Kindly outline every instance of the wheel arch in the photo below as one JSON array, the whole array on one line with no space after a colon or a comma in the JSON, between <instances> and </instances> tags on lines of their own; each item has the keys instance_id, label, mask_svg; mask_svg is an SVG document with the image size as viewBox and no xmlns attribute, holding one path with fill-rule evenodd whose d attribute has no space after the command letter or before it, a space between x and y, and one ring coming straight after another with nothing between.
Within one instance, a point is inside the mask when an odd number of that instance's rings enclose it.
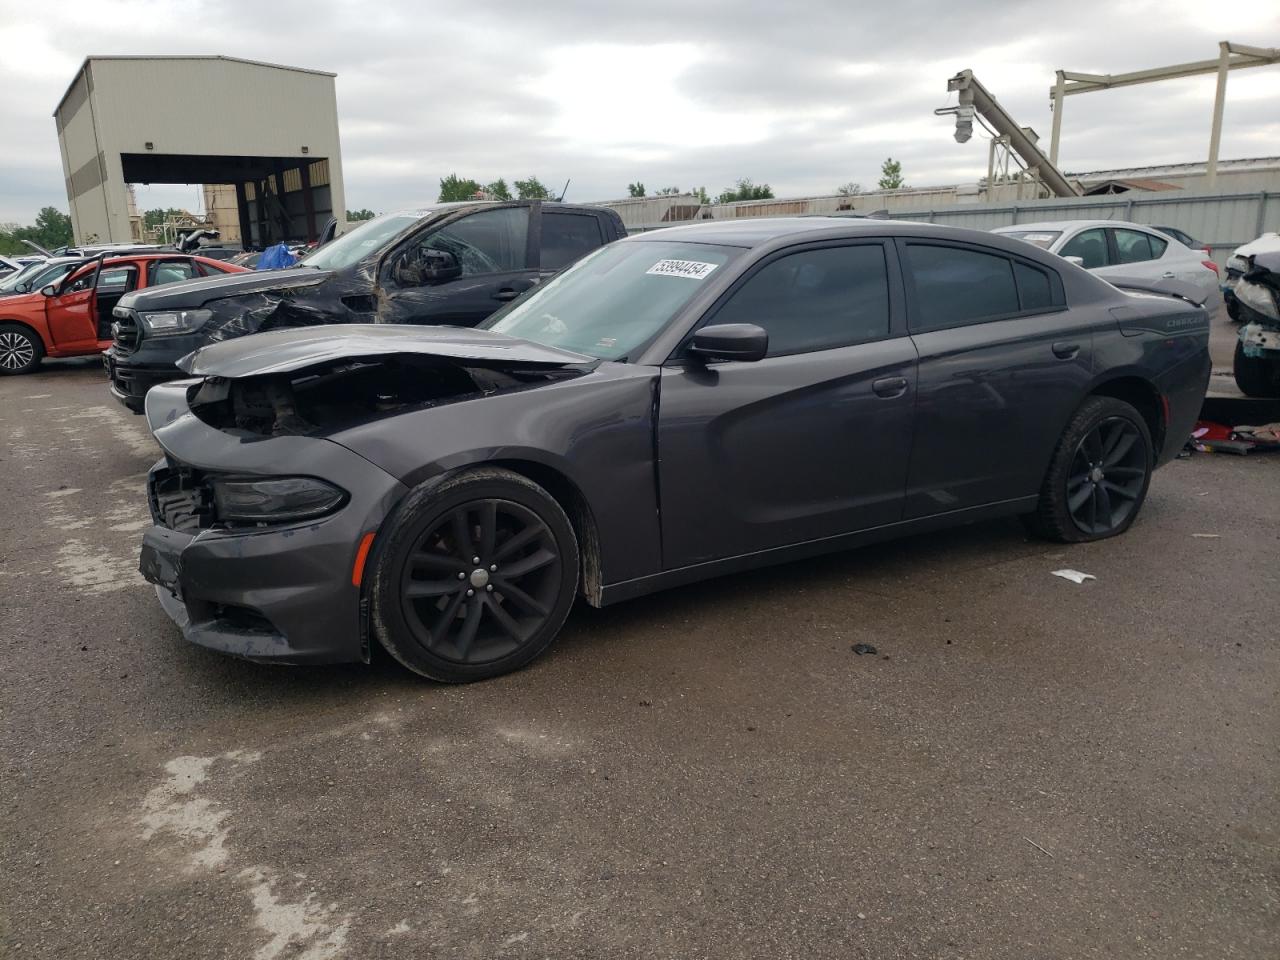
<instances>
[{"instance_id":1,"label":"wheel arch","mask_svg":"<svg viewBox=\"0 0 1280 960\"><path fill-rule=\"evenodd\" d=\"M579 581L579 591L591 606L600 607L603 581L598 529L589 502L576 483L563 472L544 462L514 458L487 460L482 465L507 469L528 479L545 489L567 514L578 541L581 566Z\"/></svg>"},{"instance_id":2,"label":"wheel arch","mask_svg":"<svg viewBox=\"0 0 1280 960\"><path fill-rule=\"evenodd\" d=\"M1152 453L1153 460L1158 460L1166 439L1166 419L1164 402L1158 389L1149 380L1134 374L1126 374L1108 379L1095 385L1090 392L1089 396L1106 396L1128 403L1139 412L1147 426L1151 436L1154 449Z\"/></svg>"}]
</instances>

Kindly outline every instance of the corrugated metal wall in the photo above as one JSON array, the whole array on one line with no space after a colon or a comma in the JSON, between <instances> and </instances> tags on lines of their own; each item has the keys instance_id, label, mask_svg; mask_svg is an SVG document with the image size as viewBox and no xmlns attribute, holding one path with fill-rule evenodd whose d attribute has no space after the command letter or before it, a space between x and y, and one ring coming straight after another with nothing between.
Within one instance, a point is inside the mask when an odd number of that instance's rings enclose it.
<instances>
[{"instance_id":1,"label":"corrugated metal wall","mask_svg":"<svg viewBox=\"0 0 1280 960\"><path fill-rule=\"evenodd\" d=\"M1090 219L1121 220L1176 228L1209 245L1215 261L1223 265L1235 247L1248 242L1265 232L1280 231L1280 193L1261 191L1246 193L1173 195L1166 191L1154 196L1130 193L1115 196L1027 201L1014 204L962 205L891 212L889 217L900 220L916 220L986 230L997 227L1039 221Z\"/></svg>"}]
</instances>

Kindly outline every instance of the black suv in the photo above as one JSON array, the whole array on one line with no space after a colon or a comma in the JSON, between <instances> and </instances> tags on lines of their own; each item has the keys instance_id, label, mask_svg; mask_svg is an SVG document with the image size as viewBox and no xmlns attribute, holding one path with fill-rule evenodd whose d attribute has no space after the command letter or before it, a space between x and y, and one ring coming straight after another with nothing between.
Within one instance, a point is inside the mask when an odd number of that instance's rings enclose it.
<instances>
[{"instance_id":1,"label":"black suv","mask_svg":"<svg viewBox=\"0 0 1280 960\"><path fill-rule=\"evenodd\" d=\"M206 279L126 295L114 310L113 345L104 356L113 395L134 412L141 412L148 388L182 375L174 363L188 353L213 342L279 328L338 323L406 323L475 326L504 304L587 253L627 234L619 215L609 208L528 201L444 203L382 216L362 224L310 254L292 268Z\"/></svg>"}]
</instances>

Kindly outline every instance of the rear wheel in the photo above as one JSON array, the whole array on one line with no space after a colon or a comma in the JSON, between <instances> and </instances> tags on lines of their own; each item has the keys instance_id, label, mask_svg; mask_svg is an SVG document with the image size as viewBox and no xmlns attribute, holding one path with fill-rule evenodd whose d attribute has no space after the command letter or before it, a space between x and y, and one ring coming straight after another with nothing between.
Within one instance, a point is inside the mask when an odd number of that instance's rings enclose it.
<instances>
[{"instance_id":1,"label":"rear wheel","mask_svg":"<svg viewBox=\"0 0 1280 960\"><path fill-rule=\"evenodd\" d=\"M44 354L43 345L39 337L27 328L14 324L0 325L0 375L15 375L33 372L40 364Z\"/></svg>"},{"instance_id":2,"label":"rear wheel","mask_svg":"<svg viewBox=\"0 0 1280 960\"><path fill-rule=\"evenodd\" d=\"M465 682L489 678L524 666L550 646L570 610L578 583L578 549L572 526L558 503L542 488L526 478L506 470L482 468L418 486L405 500L379 553L373 589L373 610L380 641L397 660L420 675L447 682Z\"/></svg>"},{"instance_id":3,"label":"rear wheel","mask_svg":"<svg viewBox=\"0 0 1280 960\"><path fill-rule=\"evenodd\" d=\"M1250 357L1245 355L1242 342L1237 341L1233 358L1233 375L1237 386L1246 396L1258 398L1271 398L1280 397L1280 354L1273 357Z\"/></svg>"},{"instance_id":4,"label":"rear wheel","mask_svg":"<svg viewBox=\"0 0 1280 960\"><path fill-rule=\"evenodd\" d=\"M1086 542L1114 536L1127 530L1137 516L1146 495L1154 462L1150 432L1140 413L1130 405L1112 397L1091 397L1082 404L1062 435L1045 479L1036 512L1027 519L1034 533L1060 542Z\"/></svg>"}]
</instances>

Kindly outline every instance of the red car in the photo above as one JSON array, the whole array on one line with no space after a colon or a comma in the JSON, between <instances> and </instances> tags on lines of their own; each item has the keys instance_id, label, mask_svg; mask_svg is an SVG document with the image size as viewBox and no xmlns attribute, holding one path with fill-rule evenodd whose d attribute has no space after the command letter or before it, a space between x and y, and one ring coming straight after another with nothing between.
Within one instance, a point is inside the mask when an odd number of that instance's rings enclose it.
<instances>
[{"instance_id":1,"label":"red car","mask_svg":"<svg viewBox=\"0 0 1280 960\"><path fill-rule=\"evenodd\" d=\"M98 354L111 345L112 310L123 295L137 289L193 279L246 271L242 267L203 257L174 253L144 253L91 260L69 273L60 283L28 294L0 299L0 376L33 372L45 357L60 358Z\"/></svg>"}]
</instances>

